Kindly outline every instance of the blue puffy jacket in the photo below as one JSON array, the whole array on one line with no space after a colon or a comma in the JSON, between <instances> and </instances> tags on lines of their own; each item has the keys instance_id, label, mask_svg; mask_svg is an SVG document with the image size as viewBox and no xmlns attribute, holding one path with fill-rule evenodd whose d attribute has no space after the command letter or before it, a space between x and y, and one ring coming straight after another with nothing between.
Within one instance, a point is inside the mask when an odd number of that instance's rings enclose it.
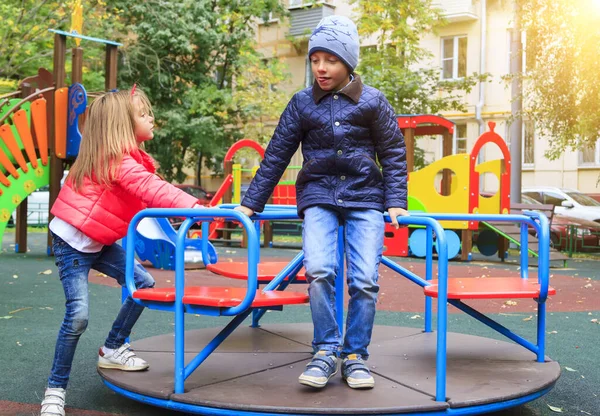
<instances>
[{"instance_id":1,"label":"blue puffy jacket","mask_svg":"<svg viewBox=\"0 0 600 416\"><path fill-rule=\"evenodd\" d=\"M265 156L242 202L243 205L257 212L261 212L301 142L304 161L296 182L298 212L301 217L306 208L316 205L325 205L347 208L367 208L381 210L395 207L407 209L407 177L405 144L393 109L382 93L376 89L363 84L356 74L353 81L342 90L335 93L324 91L316 84L295 94L286 107L266 151ZM382 168L382 172L376 162L376 156Z\"/></svg>"}]
</instances>

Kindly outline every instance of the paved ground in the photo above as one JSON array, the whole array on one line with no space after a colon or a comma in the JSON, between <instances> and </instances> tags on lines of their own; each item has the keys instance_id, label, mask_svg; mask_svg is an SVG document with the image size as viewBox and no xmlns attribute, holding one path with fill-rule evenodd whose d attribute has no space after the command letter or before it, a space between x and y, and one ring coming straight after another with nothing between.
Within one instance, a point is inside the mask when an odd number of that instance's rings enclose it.
<instances>
[{"instance_id":1,"label":"paved ground","mask_svg":"<svg viewBox=\"0 0 600 416\"><path fill-rule=\"evenodd\" d=\"M26 254L15 254L11 243L15 238L10 234L5 234L0 258L0 415L33 415L37 413L51 362L56 336L64 311L64 297L53 260L45 255L45 235L29 234L31 251ZM600 284L600 261L571 260L567 269L552 268L552 284L558 291L557 295L548 301L547 354L561 364L563 373L556 386L549 394L530 404L508 411L500 412L496 416L526 416L555 414L551 407L569 415L600 415L600 303L598 299ZM111 279L93 271L90 275L91 316L88 330L80 340L67 397L67 415L98 416L129 415L164 415L170 412L133 402L114 393L103 385L95 370L96 354L118 310L120 291ZM376 324L416 327L422 326L423 292L409 282L381 268L381 294ZM511 304L492 300L471 303L522 335L531 336L535 333L535 304L529 300L516 300ZM510 263L486 263L476 261L469 263L451 263L451 276L480 276L518 275L518 266ZM132 339L173 332L173 318L171 314L155 311L146 311L135 328ZM450 331L496 338L500 336L451 307L449 321ZM283 313L268 313L264 322L311 322L307 306L288 307ZM190 283L197 281L204 285L243 285L243 282L218 278L203 270L189 270L186 278ZM201 316L187 318L188 328L199 328L224 325L222 319ZM264 252L262 259L290 259L296 252L292 250L270 249ZM172 271L151 270L159 285L166 286L174 284ZM221 262L245 255L239 248L220 248ZM424 262L413 259L397 259L419 275L424 269Z\"/></svg>"}]
</instances>

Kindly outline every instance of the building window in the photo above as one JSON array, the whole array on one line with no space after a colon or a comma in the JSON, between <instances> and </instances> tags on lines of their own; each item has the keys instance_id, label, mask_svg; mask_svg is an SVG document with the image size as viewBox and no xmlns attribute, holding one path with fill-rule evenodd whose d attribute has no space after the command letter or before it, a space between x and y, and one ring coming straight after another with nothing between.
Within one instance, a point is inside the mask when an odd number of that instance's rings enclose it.
<instances>
[{"instance_id":1,"label":"building window","mask_svg":"<svg viewBox=\"0 0 600 416\"><path fill-rule=\"evenodd\" d=\"M535 129L533 121L528 120L523 122L523 130L522 134L523 142L522 154L523 160L523 166L534 166L534 149L535 133Z\"/></svg>"},{"instance_id":2,"label":"building window","mask_svg":"<svg viewBox=\"0 0 600 416\"><path fill-rule=\"evenodd\" d=\"M305 62L305 68L306 66L305 73L306 73L305 78L305 87L307 88L312 86L314 82L314 78L312 70L311 62L309 58L310 57L306 57Z\"/></svg>"},{"instance_id":3,"label":"building window","mask_svg":"<svg viewBox=\"0 0 600 416\"><path fill-rule=\"evenodd\" d=\"M600 165L600 138L596 142L590 145L586 146L579 151L579 166L595 166Z\"/></svg>"},{"instance_id":4,"label":"building window","mask_svg":"<svg viewBox=\"0 0 600 416\"><path fill-rule=\"evenodd\" d=\"M453 154L463 154L467 153L467 124L457 124L455 127L453 137Z\"/></svg>"},{"instance_id":5,"label":"building window","mask_svg":"<svg viewBox=\"0 0 600 416\"><path fill-rule=\"evenodd\" d=\"M522 167L530 168L534 166L535 132L535 126L533 121L529 120L524 120L522 124L522 137L521 149L522 155ZM506 123L506 135L507 139L506 142L510 151L511 145L510 124Z\"/></svg>"},{"instance_id":6,"label":"building window","mask_svg":"<svg viewBox=\"0 0 600 416\"><path fill-rule=\"evenodd\" d=\"M467 36L454 36L456 37L442 38L442 49L441 53L442 59L442 79L455 79L465 77L467 72Z\"/></svg>"},{"instance_id":7,"label":"building window","mask_svg":"<svg viewBox=\"0 0 600 416\"><path fill-rule=\"evenodd\" d=\"M522 51L521 49L522 56L521 69L523 74L527 74L527 36L525 31L521 31L521 43ZM507 73L510 74L511 72L511 67L512 53L511 49L512 29L508 29L507 34Z\"/></svg>"}]
</instances>

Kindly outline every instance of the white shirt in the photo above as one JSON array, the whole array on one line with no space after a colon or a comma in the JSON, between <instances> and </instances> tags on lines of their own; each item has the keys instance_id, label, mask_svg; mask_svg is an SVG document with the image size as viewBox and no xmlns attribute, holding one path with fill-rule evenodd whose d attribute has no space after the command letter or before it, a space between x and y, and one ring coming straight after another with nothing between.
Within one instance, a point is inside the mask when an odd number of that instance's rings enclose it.
<instances>
[{"instance_id":1,"label":"white shirt","mask_svg":"<svg viewBox=\"0 0 600 416\"><path fill-rule=\"evenodd\" d=\"M78 251L85 253L95 253L101 251L104 245L92 239L70 224L55 216L50 223L49 228L51 231L62 239L73 248Z\"/></svg>"}]
</instances>

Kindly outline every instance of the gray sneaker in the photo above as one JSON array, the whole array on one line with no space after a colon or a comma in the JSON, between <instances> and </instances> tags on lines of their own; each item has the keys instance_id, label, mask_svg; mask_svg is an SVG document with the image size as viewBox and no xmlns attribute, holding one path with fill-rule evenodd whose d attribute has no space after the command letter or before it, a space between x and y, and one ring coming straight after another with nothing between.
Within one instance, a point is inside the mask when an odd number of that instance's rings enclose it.
<instances>
[{"instance_id":1,"label":"gray sneaker","mask_svg":"<svg viewBox=\"0 0 600 416\"><path fill-rule=\"evenodd\" d=\"M338 370L337 365L338 358L331 351L321 350L314 355L312 360L307 365L305 370L298 379L300 384L319 389L325 387L330 378L336 374Z\"/></svg>"},{"instance_id":2,"label":"gray sneaker","mask_svg":"<svg viewBox=\"0 0 600 416\"><path fill-rule=\"evenodd\" d=\"M343 360L342 367L342 377L347 382L348 386L354 389L364 389L373 388L375 384L375 381L363 359L359 354L350 354Z\"/></svg>"}]
</instances>

